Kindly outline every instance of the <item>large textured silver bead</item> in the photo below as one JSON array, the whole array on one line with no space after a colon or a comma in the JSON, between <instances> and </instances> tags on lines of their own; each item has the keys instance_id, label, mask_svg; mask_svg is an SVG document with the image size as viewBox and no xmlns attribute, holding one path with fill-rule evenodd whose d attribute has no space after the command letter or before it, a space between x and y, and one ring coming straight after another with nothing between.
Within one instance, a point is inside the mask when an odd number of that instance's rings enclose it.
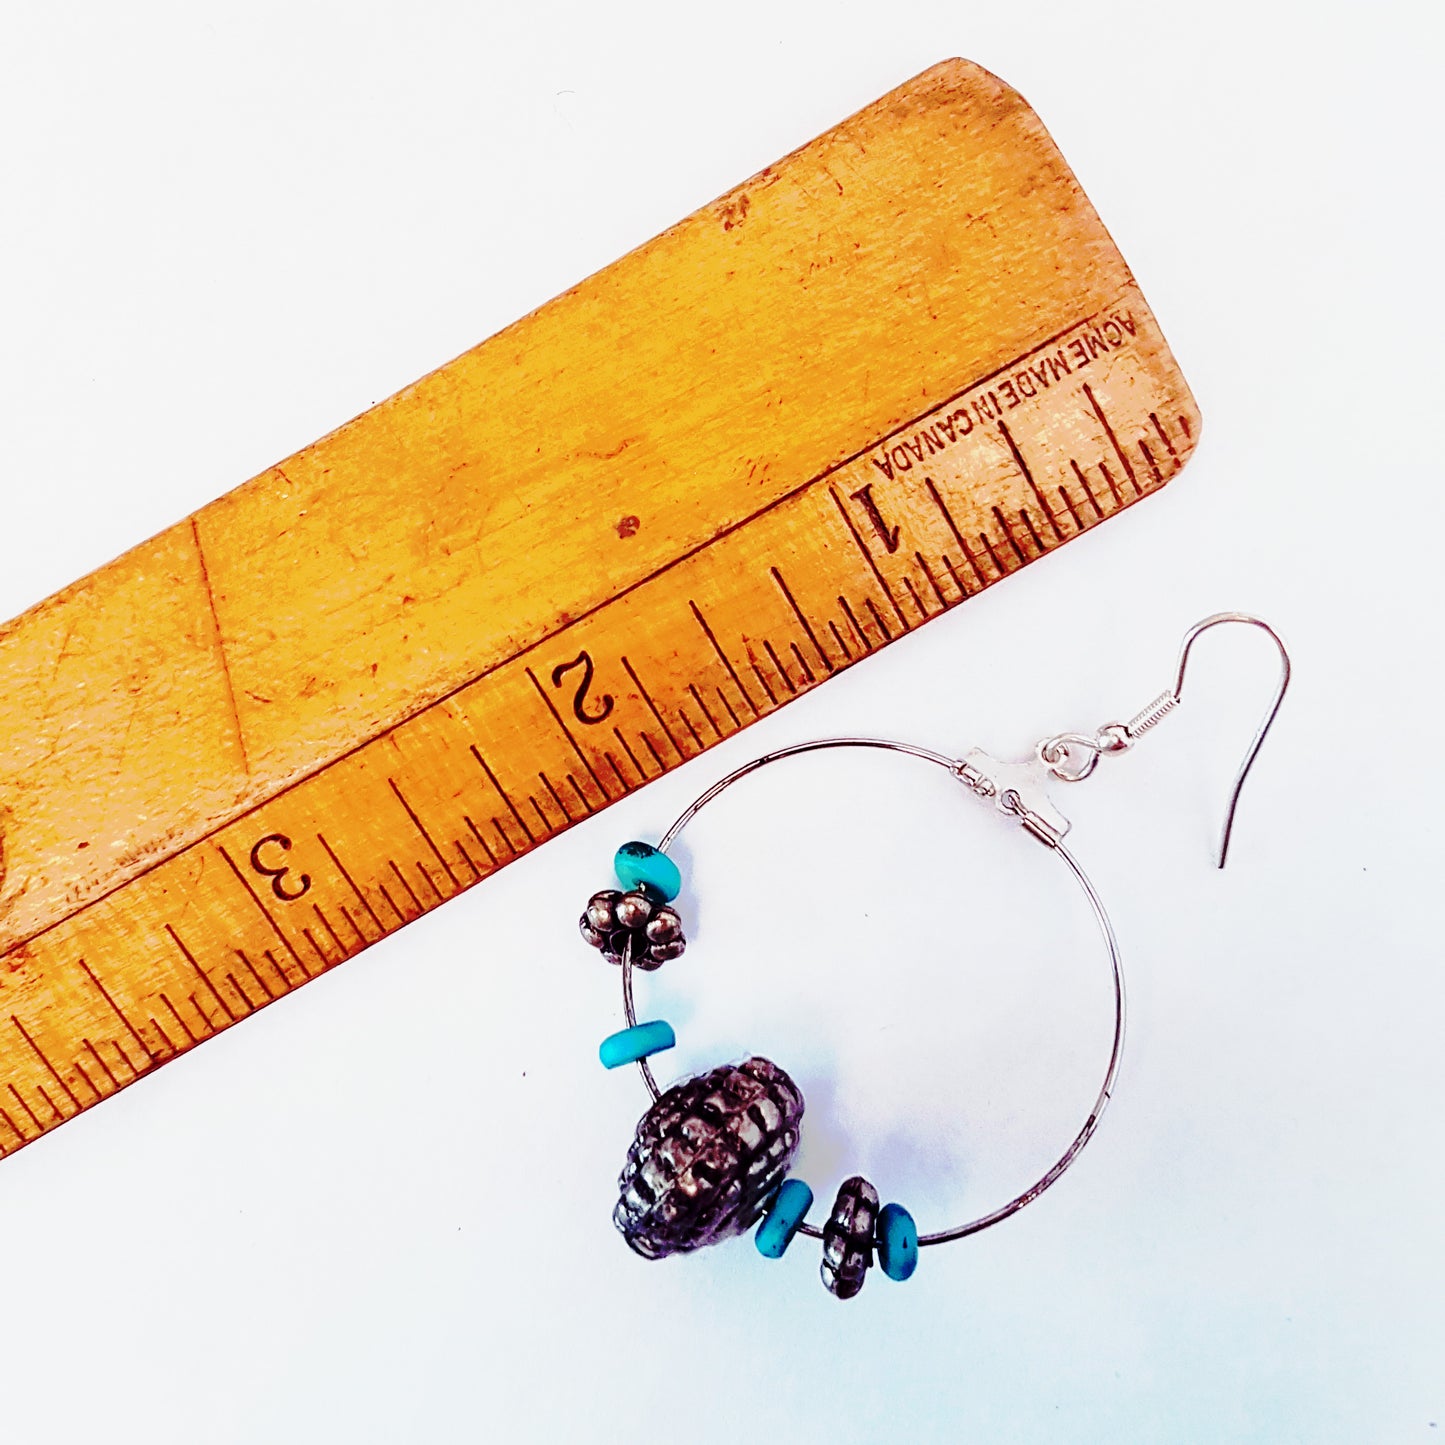
<instances>
[{"instance_id":1,"label":"large textured silver bead","mask_svg":"<svg viewBox=\"0 0 1445 1445\"><path fill-rule=\"evenodd\" d=\"M841 1185L829 1217L823 1228L823 1252L821 1276L826 1287L839 1299L848 1299L857 1294L862 1287L868 1268L872 1265L874 1230L880 1202L876 1189L862 1176L853 1176Z\"/></svg>"},{"instance_id":2,"label":"large textured silver bead","mask_svg":"<svg viewBox=\"0 0 1445 1445\"><path fill-rule=\"evenodd\" d=\"M649 1259L690 1251L742 1232L754 1224L785 1175L798 1145L804 1101L796 1085L783 1070L764 1058L753 1057L740 1064L723 1066L678 1083L662 1094L640 1121L619 1181L620 1197L612 1217L632 1250Z\"/></svg>"},{"instance_id":3,"label":"large textured silver bead","mask_svg":"<svg viewBox=\"0 0 1445 1445\"><path fill-rule=\"evenodd\" d=\"M621 963L625 946L631 939L633 966L644 971L654 971L664 962L681 955L686 945L680 917L674 909L640 891L605 890L593 895L579 921L580 932L585 940L616 965Z\"/></svg>"}]
</instances>

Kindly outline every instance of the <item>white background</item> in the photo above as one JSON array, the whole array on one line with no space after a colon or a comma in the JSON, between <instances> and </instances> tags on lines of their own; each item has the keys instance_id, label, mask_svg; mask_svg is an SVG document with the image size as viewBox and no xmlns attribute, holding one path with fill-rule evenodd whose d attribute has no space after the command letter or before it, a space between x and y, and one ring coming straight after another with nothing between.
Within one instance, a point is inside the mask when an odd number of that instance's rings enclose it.
<instances>
[{"instance_id":1,"label":"white background","mask_svg":"<svg viewBox=\"0 0 1445 1445\"><path fill-rule=\"evenodd\" d=\"M1431 4L1170 3L589 5L174 4L4 5L0 53L0 616L13 615L464 349L938 59L963 53L1014 83L1040 111L1135 270L1203 407L1205 441L1165 494L930 626L0 1167L0 1439L10 1442L793 1441L1406 1442L1445 1438L1440 685L1440 25ZM823 1292L810 1243L769 1264L745 1241L653 1266L632 1257L609 1224L613 1180L645 1096L632 1074L602 1075L594 1048L617 1021L616 975L576 941L575 917L623 838L652 835L725 767L781 742L852 730L1021 754L1042 733L1129 714L1165 685L1183 628L1221 607L1257 610L1290 639L1298 680L1244 800L1230 869L1208 866L1226 783L1273 677L1265 640L1240 630L1211 633L1182 713L1067 799L1076 849L1110 903L1131 970L1131 1034L1118 1096L1095 1142L1054 1192L998 1230L926 1255L908 1286L877 1277L847 1306ZM663 1074L758 1049L796 1073L811 1100L802 1170L822 1196L860 1167L929 1226L988 1209L1053 1157L1090 1099L1108 1044L1104 965L1060 871L914 765L805 761L752 779L689 834L693 948L643 992L683 1035Z\"/></svg>"}]
</instances>

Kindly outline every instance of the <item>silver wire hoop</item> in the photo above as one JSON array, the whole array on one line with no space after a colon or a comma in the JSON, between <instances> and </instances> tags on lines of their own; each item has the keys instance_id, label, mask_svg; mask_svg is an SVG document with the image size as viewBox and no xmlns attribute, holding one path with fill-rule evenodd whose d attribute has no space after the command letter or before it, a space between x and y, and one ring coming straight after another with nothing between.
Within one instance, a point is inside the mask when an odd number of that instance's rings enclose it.
<instances>
[{"instance_id":1,"label":"silver wire hoop","mask_svg":"<svg viewBox=\"0 0 1445 1445\"><path fill-rule=\"evenodd\" d=\"M952 1241L976 1234L1010 1217L1038 1198L1067 1171L1094 1133L1112 1093L1121 1060L1125 1029L1125 994L1121 958L1113 927L1094 885L1059 837L1046 836L1030 827L1029 832L1058 856L1083 892L1108 949L1114 992L1114 1025L1112 1045L1103 1081L1083 1125L1067 1148L1038 1180L1003 1205L964 1224L918 1236L919 1247ZM861 737L838 737L795 744L758 757L719 780L693 801L669 827L657 846L664 853L698 812L736 782L772 763L801 754L828 749L871 748L909 755L945 768L956 780L973 787L967 764L925 748L889 740ZM625 1016L630 1029L637 1025L633 993L632 944L630 938L622 953L622 985ZM646 1057L637 1060L637 1067L654 1101L662 1096ZM1024 812L1006 789L999 801L1004 812ZM804 1222L797 1232L815 1239L824 1237L821 1229Z\"/></svg>"}]
</instances>

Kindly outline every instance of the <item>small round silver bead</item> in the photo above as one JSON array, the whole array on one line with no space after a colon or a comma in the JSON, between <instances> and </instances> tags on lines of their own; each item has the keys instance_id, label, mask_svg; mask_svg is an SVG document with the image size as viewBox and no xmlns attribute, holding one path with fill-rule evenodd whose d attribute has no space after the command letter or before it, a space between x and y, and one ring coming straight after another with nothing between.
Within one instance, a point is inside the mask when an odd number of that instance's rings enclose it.
<instances>
[{"instance_id":1,"label":"small round silver bead","mask_svg":"<svg viewBox=\"0 0 1445 1445\"><path fill-rule=\"evenodd\" d=\"M653 901L640 891L632 891L621 895L614 907L617 926L630 931L637 931L644 928L652 916L654 909Z\"/></svg>"},{"instance_id":2,"label":"small round silver bead","mask_svg":"<svg viewBox=\"0 0 1445 1445\"><path fill-rule=\"evenodd\" d=\"M619 890L605 890L594 894L588 903L585 915L595 930L601 933L609 933L617 928L616 905L622 896Z\"/></svg>"},{"instance_id":3,"label":"small round silver bead","mask_svg":"<svg viewBox=\"0 0 1445 1445\"><path fill-rule=\"evenodd\" d=\"M683 933L681 918L673 908L663 906L657 908L646 926L646 936L653 945L668 945L681 938Z\"/></svg>"}]
</instances>

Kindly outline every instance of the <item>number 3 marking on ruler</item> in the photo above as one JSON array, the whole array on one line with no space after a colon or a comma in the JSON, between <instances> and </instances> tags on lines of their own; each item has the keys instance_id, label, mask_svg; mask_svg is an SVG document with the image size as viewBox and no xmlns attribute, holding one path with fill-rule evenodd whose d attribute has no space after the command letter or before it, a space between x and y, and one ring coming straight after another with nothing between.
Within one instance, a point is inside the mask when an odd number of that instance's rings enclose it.
<instances>
[{"instance_id":1,"label":"number 3 marking on ruler","mask_svg":"<svg viewBox=\"0 0 1445 1445\"><path fill-rule=\"evenodd\" d=\"M310 890L311 882L309 875L302 873L297 880L296 892L287 892L283 886L283 881L291 871L290 865L270 866L261 860L261 851L269 844L274 844L284 852L290 850L292 843L287 836L277 833L261 838L250 851L250 864L255 872L270 879L272 892L281 901L296 901Z\"/></svg>"},{"instance_id":2,"label":"number 3 marking on ruler","mask_svg":"<svg viewBox=\"0 0 1445 1445\"><path fill-rule=\"evenodd\" d=\"M566 674L579 666L584 670L572 701L572 710L576 719L585 724L598 724L607 718L613 709L614 700L611 694L602 694L598 711L590 713L585 710L587 695L594 676L594 663L588 652L584 650L572 661L554 667L551 676L553 686L560 688Z\"/></svg>"}]
</instances>

